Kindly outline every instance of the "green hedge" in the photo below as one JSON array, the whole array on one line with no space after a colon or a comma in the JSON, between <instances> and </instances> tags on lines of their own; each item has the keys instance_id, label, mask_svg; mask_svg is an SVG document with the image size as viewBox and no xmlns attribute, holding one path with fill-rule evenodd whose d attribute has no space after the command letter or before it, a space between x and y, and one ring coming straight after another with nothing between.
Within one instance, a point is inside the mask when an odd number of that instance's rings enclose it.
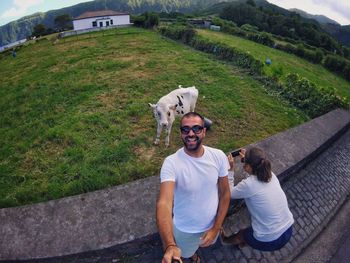
<instances>
[{"instance_id":1,"label":"green hedge","mask_svg":"<svg viewBox=\"0 0 350 263\"><path fill-rule=\"evenodd\" d=\"M278 78L268 77L263 72L263 64L251 55L224 44L212 41L198 36L193 28L180 25L174 26L164 26L159 28L160 33L165 36L182 42L198 50L215 55L217 58L228 61L241 68L248 69L249 73L255 76L263 85L269 89L268 92L276 94L283 98L296 107L304 111L309 117L313 118L319 116L339 107L346 107L349 103L343 98L337 96L334 90L331 91L324 89L317 88L316 85L304 78L300 78L297 74L288 74L286 80L285 86L278 82ZM300 48L298 52L305 52ZM276 75L281 75L281 73L276 72ZM291 44L289 48L295 48Z\"/></svg>"},{"instance_id":2,"label":"green hedge","mask_svg":"<svg viewBox=\"0 0 350 263\"><path fill-rule=\"evenodd\" d=\"M350 81L350 63L349 61L342 58L337 57L339 56L327 55L324 61L324 66L328 69L338 74L343 76L346 79Z\"/></svg>"},{"instance_id":3,"label":"green hedge","mask_svg":"<svg viewBox=\"0 0 350 263\"><path fill-rule=\"evenodd\" d=\"M262 62L258 61L251 55L229 46L218 42L213 42L203 38L197 36L195 30L192 28L184 26L170 26L158 28L161 34L175 40L179 40L186 44L187 44L196 49L208 53L210 53L221 59L232 62L236 66L246 69L252 74L262 74L262 70L263 66Z\"/></svg>"},{"instance_id":4,"label":"green hedge","mask_svg":"<svg viewBox=\"0 0 350 263\"><path fill-rule=\"evenodd\" d=\"M281 92L282 96L292 103L292 104L306 112L309 116L313 118L319 116L328 112L336 108L343 107L347 105L345 98L342 98L337 95L334 90L328 90L321 88L317 88L316 85L305 78L300 77L298 74L293 73L287 75L286 84L287 85L281 86Z\"/></svg>"}]
</instances>

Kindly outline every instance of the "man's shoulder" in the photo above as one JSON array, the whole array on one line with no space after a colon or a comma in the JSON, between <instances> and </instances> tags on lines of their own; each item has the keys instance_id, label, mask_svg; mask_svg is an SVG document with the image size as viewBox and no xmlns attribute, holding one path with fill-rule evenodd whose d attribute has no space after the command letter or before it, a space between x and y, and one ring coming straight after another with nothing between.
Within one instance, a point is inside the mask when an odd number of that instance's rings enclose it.
<instances>
[{"instance_id":1,"label":"man's shoulder","mask_svg":"<svg viewBox=\"0 0 350 263\"><path fill-rule=\"evenodd\" d=\"M206 148L204 149L211 153L217 155L221 156L225 156L226 157L225 153L220 149L215 148L208 146L205 145L204 147Z\"/></svg>"},{"instance_id":2,"label":"man's shoulder","mask_svg":"<svg viewBox=\"0 0 350 263\"><path fill-rule=\"evenodd\" d=\"M167 161L171 161L175 160L179 158L181 158L181 156L183 153L184 152L183 147L179 149L174 153L169 155L165 158L165 162L167 159Z\"/></svg>"}]
</instances>

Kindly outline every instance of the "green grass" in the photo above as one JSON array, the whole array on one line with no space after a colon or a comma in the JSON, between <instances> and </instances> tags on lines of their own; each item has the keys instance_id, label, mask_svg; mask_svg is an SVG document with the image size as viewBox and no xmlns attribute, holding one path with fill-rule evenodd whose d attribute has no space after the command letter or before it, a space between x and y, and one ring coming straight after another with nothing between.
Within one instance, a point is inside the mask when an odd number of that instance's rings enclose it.
<instances>
[{"instance_id":1,"label":"green grass","mask_svg":"<svg viewBox=\"0 0 350 263\"><path fill-rule=\"evenodd\" d=\"M267 47L252 41L219 32L215 32L206 30L197 30L200 36L204 37L213 41L221 42L238 49L249 53L264 63L267 58L270 58L273 63L269 66L264 64L264 70L267 75L278 77L284 83L287 73L296 73L316 84L318 87L328 89L334 89L341 96L347 98L348 102L350 99L350 83L344 79L332 73L319 64L314 64L291 54L275 49Z\"/></svg>"},{"instance_id":2,"label":"green grass","mask_svg":"<svg viewBox=\"0 0 350 263\"><path fill-rule=\"evenodd\" d=\"M212 129L207 133L206 144L227 151L234 148L252 143L297 125L307 120L304 114L267 93L259 82L230 65L214 59L210 56L164 38L154 32L135 28L126 28L102 32L61 39L56 45L46 39L20 49L15 59L8 55L0 60L0 198L0 207L16 206L49 200L99 189L158 174L164 157L176 151L182 144L179 137L178 121L174 124L170 148L165 148L163 137L160 146L152 146L157 125L148 106L181 84L185 87L194 85L200 90L196 110L213 121Z\"/></svg>"}]
</instances>

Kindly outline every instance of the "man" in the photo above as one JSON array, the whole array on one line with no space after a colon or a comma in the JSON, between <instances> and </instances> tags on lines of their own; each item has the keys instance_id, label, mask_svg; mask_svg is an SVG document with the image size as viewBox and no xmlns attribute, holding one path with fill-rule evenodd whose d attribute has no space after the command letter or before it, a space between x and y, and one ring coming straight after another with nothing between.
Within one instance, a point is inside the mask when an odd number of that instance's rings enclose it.
<instances>
[{"instance_id":1,"label":"man","mask_svg":"<svg viewBox=\"0 0 350 263\"><path fill-rule=\"evenodd\" d=\"M199 256L196 252L199 247L206 247L212 244L216 241L229 206L230 197L230 193L227 174L228 174L229 165L226 155L220 150L203 145L201 141L205 138L206 132L204 125L204 119L200 114L193 112L189 112L182 117L180 125L181 137L185 146L166 158L161 169L160 176L161 180L160 193L157 203L157 223L159 232L163 242L164 254L162 263L171 263L172 258L180 261L180 257L187 258L191 258L193 262L200 262Z\"/></svg>"}]
</instances>

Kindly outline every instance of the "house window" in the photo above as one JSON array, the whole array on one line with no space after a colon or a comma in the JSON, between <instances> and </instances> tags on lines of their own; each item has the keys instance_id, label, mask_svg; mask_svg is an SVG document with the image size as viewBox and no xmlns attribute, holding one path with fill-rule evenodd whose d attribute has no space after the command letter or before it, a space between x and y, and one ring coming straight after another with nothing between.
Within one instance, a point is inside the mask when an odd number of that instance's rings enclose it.
<instances>
[{"instance_id":1,"label":"house window","mask_svg":"<svg viewBox=\"0 0 350 263\"><path fill-rule=\"evenodd\" d=\"M93 21L92 24L93 27L97 27L97 22L95 21Z\"/></svg>"},{"instance_id":2,"label":"house window","mask_svg":"<svg viewBox=\"0 0 350 263\"><path fill-rule=\"evenodd\" d=\"M103 22L99 22L99 26L102 27L103 27Z\"/></svg>"},{"instance_id":3,"label":"house window","mask_svg":"<svg viewBox=\"0 0 350 263\"><path fill-rule=\"evenodd\" d=\"M109 21L106 21L106 25L108 28L109 24Z\"/></svg>"},{"instance_id":4,"label":"house window","mask_svg":"<svg viewBox=\"0 0 350 263\"><path fill-rule=\"evenodd\" d=\"M112 26L113 24L113 20L111 18L110 23Z\"/></svg>"}]
</instances>

